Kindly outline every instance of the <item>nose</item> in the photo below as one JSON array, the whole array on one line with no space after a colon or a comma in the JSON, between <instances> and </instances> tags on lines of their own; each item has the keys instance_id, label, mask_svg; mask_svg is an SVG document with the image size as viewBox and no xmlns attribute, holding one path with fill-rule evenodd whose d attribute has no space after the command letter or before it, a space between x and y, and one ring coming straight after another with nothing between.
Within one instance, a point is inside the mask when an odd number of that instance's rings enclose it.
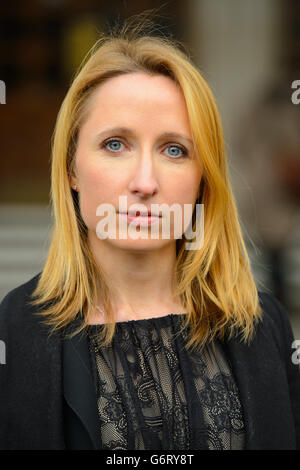
<instances>
[{"instance_id":1,"label":"nose","mask_svg":"<svg viewBox=\"0 0 300 470\"><path fill-rule=\"evenodd\" d=\"M133 176L130 181L129 186L129 190L134 193L142 197L147 197L152 196L158 192L159 186L157 178L155 171L154 164L151 155L145 153L139 160L136 167L134 168L134 172Z\"/></svg>"}]
</instances>

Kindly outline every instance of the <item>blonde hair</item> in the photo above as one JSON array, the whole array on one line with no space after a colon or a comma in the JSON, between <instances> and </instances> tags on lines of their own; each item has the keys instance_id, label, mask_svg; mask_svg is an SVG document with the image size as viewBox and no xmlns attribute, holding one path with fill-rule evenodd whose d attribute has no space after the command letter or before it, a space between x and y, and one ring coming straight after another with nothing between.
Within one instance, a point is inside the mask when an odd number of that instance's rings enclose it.
<instances>
[{"instance_id":1,"label":"blonde hair","mask_svg":"<svg viewBox=\"0 0 300 470\"><path fill-rule=\"evenodd\" d=\"M197 158L203 166L203 174L199 190L199 201L205 206L205 234L203 246L200 250L186 250L184 237L176 241L176 264L174 274L176 289L174 295L179 297L187 311L182 328L190 327L190 335L187 347L203 346L215 338L224 338L226 331L230 336L239 327L243 341L248 342L253 336L255 324L262 314L256 287L238 219L238 215L227 172L222 126L214 97L208 85L180 43L176 40L143 33L150 23L146 19L145 23L127 21L118 33L102 34L85 58L73 80L60 109L54 132L52 150L51 196L54 215L54 224L51 242L47 259L30 304L42 306L36 313L44 317L52 332L62 329L76 319L82 320L74 335L88 326L88 313L95 307L99 288L107 322L104 326L102 335L103 345L109 345L115 332L115 322L109 294L109 286L87 243L87 229L80 215L77 192L70 189L70 177L73 167L78 131L88 111L89 97L100 84L117 75L138 72L167 75L180 86L185 98ZM193 230L195 230L195 218L193 213Z\"/></svg>"}]
</instances>

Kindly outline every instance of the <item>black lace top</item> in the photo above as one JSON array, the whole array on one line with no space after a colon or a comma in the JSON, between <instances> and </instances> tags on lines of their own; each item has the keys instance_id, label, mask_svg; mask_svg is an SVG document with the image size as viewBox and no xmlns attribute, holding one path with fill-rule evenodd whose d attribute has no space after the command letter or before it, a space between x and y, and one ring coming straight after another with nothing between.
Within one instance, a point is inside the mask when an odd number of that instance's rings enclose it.
<instances>
[{"instance_id":1,"label":"black lace top","mask_svg":"<svg viewBox=\"0 0 300 470\"><path fill-rule=\"evenodd\" d=\"M229 364L226 360L219 340L202 351L191 352L184 346L187 332L179 333L181 317L185 314L171 314L163 317L127 321L117 323L114 337L110 346L104 348L99 342L99 332L104 325L90 325L88 329L89 345L93 367L101 432L102 449L113 450L121 449L125 450L144 449L154 450L243 449L244 443L244 429L242 411L237 388Z\"/></svg>"}]
</instances>

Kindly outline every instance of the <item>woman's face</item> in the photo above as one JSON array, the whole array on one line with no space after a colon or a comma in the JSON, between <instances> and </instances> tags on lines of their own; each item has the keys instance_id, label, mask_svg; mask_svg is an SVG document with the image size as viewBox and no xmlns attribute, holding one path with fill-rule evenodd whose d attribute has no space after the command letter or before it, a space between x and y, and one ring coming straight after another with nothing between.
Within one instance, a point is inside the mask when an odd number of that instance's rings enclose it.
<instances>
[{"instance_id":1,"label":"woman's face","mask_svg":"<svg viewBox=\"0 0 300 470\"><path fill-rule=\"evenodd\" d=\"M133 225L126 215L119 214L123 209L120 205L119 196L126 196L127 211L133 203L133 209L151 210L151 204L165 204L161 218L154 218L154 226L161 228L164 215L171 206L176 203L182 208L182 221L184 204L189 204L194 207L202 175L202 171L194 154L191 134L185 101L181 90L171 79L162 75L151 76L144 73L131 73L115 77L100 85L94 92L89 103L89 111L79 131L75 160L74 176L69 180L72 186L77 185L81 215L88 229L90 239L99 240L99 221L107 217L107 213L96 214L97 208L103 204L110 204L116 211L116 238L101 239L101 243L108 243L120 248L136 250L157 249L169 243L175 244L174 227L173 215L170 219L170 236L168 240L161 237L151 238L151 226L147 217L139 218L145 222L144 226ZM136 233L143 233L144 238L132 238L128 234L129 223ZM120 236L124 231L126 226L126 236ZM185 231L182 227L181 234Z\"/></svg>"}]
</instances>

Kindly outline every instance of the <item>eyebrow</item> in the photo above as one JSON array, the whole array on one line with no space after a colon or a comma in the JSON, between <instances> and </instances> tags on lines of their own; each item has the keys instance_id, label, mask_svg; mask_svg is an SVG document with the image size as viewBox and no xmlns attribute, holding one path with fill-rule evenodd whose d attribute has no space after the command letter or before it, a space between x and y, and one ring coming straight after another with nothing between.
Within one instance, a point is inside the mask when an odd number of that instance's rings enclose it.
<instances>
[{"instance_id":1,"label":"eyebrow","mask_svg":"<svg viewBox=\"0 0 300 470\"><path fill-rule=\"evenodd\" d=\"M132 129L124 127L116 127L112 128L109 128L97 134L96 133L95 139L99 139L100 138L105 137L106 134L117 133L127 133L128 135L135 136L135 132ZM185 141L192 146L193 146L193 142L190 138L179 133L166 131L160 135L159 139L166 138L179 138Z\"/></svg>"}]
</instances>

